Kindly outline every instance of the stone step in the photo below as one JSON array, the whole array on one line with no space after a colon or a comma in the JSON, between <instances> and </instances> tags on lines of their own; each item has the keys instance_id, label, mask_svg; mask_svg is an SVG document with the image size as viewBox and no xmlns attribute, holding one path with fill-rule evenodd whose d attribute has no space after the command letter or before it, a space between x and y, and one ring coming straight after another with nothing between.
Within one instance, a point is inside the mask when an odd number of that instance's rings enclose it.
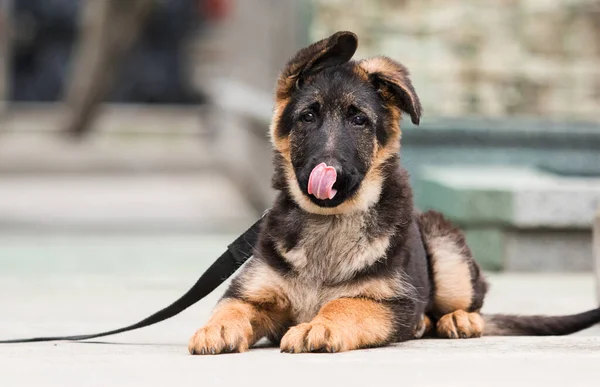
<instances>
[{"instance_id":1,"label":"stone step","mask_svg":"<svg viewBox=\"0 0 600 387\"><path fill-rule=\"evenodd\" d=\"M416 197L417 205L423 210L432 209L442 212L463 228L470 246L476 258L486 269L514 271L591 271L593 266L591 229L595 212L600 205L600 177L573 177L561 176L525 167L490 167L454 166L450 167L425 167L420 170Z\"/></svg>"},{"instance_id":2,"label":"stone step","mask_svg":"<svg viewBox=\"0 0 600 387\"><path fill-rule=\"evenodd\" d=\"M0 233L25 232L120 232L241 232L258 217L246 199L227 177L215 172L190 173L174 174L62 175L0 175Z\"/></svg>"},{"instance_id":3,"label":"stone step","mask_svg":"<svg viewBox=\"0 0 600 387\"><path fill-rule=\"evenodd\" d=\"M561 176L526 167L505 167L499 166L480 167L469 165L448 167L425 167L420 170L421 179L419 183L420 204L442 211L457 221L470 223L489 224L505 223L515 227L524 228L546 227L555 229L564 228L578 228L589 229L592 224L594 213L600 201L600 177L571 177Z\"/></svg>"},{"instance_id":4,"label":"stone step","mask_svg":"<svg viewBox=\"0 0 600 387\"><path fill-rule=\"evenodd\" d=\"M197 170L211 166L214 161L214 132L211 128L208 111L197 107L177 106L151 106L120 104L103 106L97 120L93 121L91 133L79 142L62 133L66 111L62 104L14 104L0 119L0 173L85 172L115 172L147 171L152 172Z\"/></svg>"}]
</instances>

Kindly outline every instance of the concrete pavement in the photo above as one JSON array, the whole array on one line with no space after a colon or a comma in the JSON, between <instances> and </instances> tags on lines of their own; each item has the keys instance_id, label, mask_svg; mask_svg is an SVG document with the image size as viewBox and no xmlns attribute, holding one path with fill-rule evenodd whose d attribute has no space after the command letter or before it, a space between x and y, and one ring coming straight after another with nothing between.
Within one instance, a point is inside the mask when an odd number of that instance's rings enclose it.
<instances>
[{"instance_id":1,"label":"concrete pavement","mask_svg":"<svg viewBox=\"0 0 600 387\"><path fill-rule=\"evenodd\" d=\"M569 337L545 338L487 338L468 340L421 340L383 348L336 354L288 355L271 348L254 349L247 353L211 357L189 356L186 351L187 340L194 330L205 322L216 299L224 291L222 286L208 298L173 319L139 331L105 338L99 343L52 343L0 345L0 386L177 386L187 384L204 386L267 385L303 386L326 385L472 386L541 385L597 386L600 375L600 328L596 327ZM0 338L41 335L89 333L118 327L138 320L166 305L182 294L197 278L229 240L227 236L174 235L125 237L88 235L65 236L1 235L0 240ZM484 311L526 313L571 313L594 307L596 303L592 274L550 275L512 275L491 276L492 287Z\"/></svg>"}]
</instances>

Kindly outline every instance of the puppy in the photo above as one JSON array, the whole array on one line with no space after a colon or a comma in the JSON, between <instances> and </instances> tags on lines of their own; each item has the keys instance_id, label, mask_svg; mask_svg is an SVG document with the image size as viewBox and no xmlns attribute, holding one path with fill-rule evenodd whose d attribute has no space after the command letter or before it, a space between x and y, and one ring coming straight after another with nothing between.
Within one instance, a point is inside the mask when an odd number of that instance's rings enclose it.
<instances>
[{"instance_id":1,"label":"puppy","mask_svg":"<svg viewBox=\"0 0 600 387\"><path fill-rule=\"evenodd\" d=\"M246 351L264 336L279 345L282 352L338 352L384 345L433 335L443 338L471 338L483 335L555 335L572 333L600 321L600 309L592 310L578 315L557 317L481 316L479 311L483 304L487 284L460 231L439 213L415 211L407 173L400 165L400 118L404 113L418 126L423 109L404 65L382 56L358 61L351 60L357 47L357 38L352 32L339 32L299 51L285 66L276 84L276 101L270 131L274 152L273 186L279 194L265 218L253 256L230 285L207 324L192 336L188 351L193 354L211 354Z\"/></svg>"}]
</instances>

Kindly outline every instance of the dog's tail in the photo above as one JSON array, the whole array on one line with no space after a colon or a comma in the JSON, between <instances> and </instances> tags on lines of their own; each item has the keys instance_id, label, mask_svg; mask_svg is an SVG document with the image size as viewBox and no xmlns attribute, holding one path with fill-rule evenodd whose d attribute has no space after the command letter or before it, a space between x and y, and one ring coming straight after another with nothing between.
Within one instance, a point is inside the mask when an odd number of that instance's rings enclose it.
<instances>
[{"instance_id":1,"label":"dog's tail","mask_svg":"<svg viewBox=\"0 0 600 387\"><path fill-rule=\"evenodd\" d=\"M555 336L572 334L600 323L600 307L577 314L558 316L530 316L508 315L492 314L494 315L482 315L485 321L484 336Z\"/></svg>"}]
</instances>

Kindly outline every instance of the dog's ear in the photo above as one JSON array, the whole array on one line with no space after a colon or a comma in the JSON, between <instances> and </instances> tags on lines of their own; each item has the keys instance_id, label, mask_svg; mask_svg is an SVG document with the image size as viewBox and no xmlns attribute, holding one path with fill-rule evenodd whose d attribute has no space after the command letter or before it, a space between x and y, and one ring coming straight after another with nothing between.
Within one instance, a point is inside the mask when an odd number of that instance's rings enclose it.
<instances>
[{"instance_id":1,"label":"dog's ear","mask_svg":"<svg viewBox=\"0 0 600 387\"><path fill-rule=\"evenodd\" d=\"M278 80L276 95L279 99L288 98L294 88L301 86L304 79L308 76L313 75L326 68L344 63L349 61L355 53L358 43L357 37L354 33L346 31L340 31L328 37L298 51L295 55L286 65L282 71Z\"/></svg>"},{"instance_id":2,"label":"dog's ear","mask_svg":"<svg viewBox=\"0 0 600 387\"><path fill-rule=\"evenodd\" d=\"M422 107L419 99L414 89L409 77L409 71L401 64L387 57L379 56L360 61L359 65L368 75L368 77L384 98L397 106L403 111L409 114L413 123L419 125L422 112Z\"/></svg>"}]
</instances>

